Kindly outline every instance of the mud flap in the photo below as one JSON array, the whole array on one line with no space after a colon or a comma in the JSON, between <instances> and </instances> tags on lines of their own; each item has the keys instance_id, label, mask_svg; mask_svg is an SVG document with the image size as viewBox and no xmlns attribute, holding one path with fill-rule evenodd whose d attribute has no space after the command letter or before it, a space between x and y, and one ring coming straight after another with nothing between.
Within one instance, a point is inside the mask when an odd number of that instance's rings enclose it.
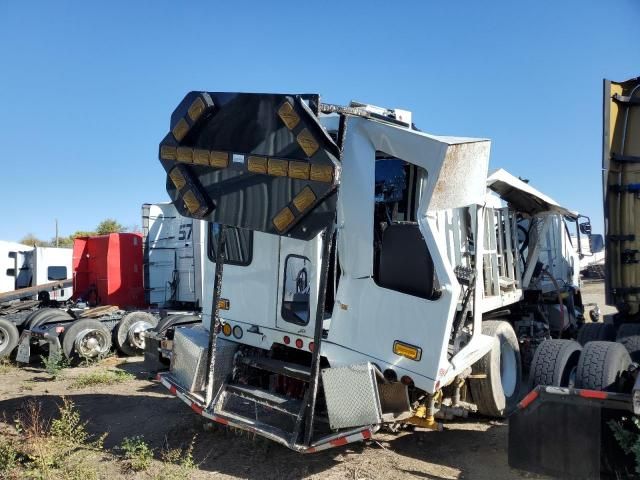
<instances>
[{"instance_id":1,"label":"mud flap","mask_svg":"<svg viewBox=\"0 0 640 480\"><path fill-rule=\"evenodd\" d=\"M22 332L18 345L16 356L16 362L21 363L28 364L30 360L30 347L31 333L28 329Z\"/></svg>"},{"instance_id":2,"label":"mud flap","mask_svg":"<svg viewBox=\"0 0 640 480\"><path fill-rule=\"evenodd\" d=\"M608 423L611 419L620 418L626 411L632 413L631 395L587 390L539 386L531 392L520 402L519 407L509 419L508 462L512 468L569 479L600 478L601 472L611 471L609 467L624 464L623 456L614 438Z\"/></svg>"}]
</instances>

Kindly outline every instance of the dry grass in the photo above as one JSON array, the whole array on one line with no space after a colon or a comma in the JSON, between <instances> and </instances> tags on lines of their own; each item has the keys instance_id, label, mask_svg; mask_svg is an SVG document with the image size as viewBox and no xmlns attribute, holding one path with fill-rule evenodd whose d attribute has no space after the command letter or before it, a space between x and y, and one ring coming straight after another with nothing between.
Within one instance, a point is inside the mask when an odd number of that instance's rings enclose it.
<instances>
[{"instance_id":1,"label":"dry grass","mask_svg":"<svg viewBox=\"0 0 640 480\"><path fill-rule=\"evenodd\" d=\"M112 385L129 381L135 378L134 375L122 370L101 370L80 375L74 379L70 386L73 389L81 389L104 385Z\"/></svg>"},{"instance_id":2,"label":"dry grass","mask_svg":"<svg viewBox=\"0 0 640 480\"><path fill-rule=\"evenodd\" d=\"M91 480L99 478L97 465L103 455L102 448L104 437L92 438L86 431L86 424L81 421L79 413L72 402L64 399L56 418L50 420L44 417L41 406L37 401L27 401L16 417L14 432L4 432L0 434L0 478L20 478L78 480Z\"/></svg>"}]
</instances>

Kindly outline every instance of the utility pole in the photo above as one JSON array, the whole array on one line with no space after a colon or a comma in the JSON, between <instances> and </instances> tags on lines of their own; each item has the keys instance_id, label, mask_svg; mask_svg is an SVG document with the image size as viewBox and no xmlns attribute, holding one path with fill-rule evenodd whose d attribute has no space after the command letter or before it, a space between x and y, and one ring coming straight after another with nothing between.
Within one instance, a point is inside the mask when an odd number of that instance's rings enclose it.
<instances>
[{"instance_id":1,"label":"utility pole","mask_svg":"<svg viewBox=\"0 0 640 480\"><path fill-rule=\"evenodd\" d=\"M55 222L55 246L58 247L59 245L58 227L58 220L56 217Z\"/></svg>"}]
</instances>

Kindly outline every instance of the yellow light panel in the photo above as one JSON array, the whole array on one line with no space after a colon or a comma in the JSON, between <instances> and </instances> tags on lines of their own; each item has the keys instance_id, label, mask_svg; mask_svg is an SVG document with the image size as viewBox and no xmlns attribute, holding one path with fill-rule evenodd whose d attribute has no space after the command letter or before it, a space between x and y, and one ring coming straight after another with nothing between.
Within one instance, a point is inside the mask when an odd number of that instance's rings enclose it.
<instances>
[{"instance_id":1,"label":"yellow light panel","mask_svg":"<svg viewBox=\"0 0 640 480\"><path fill-rule=\"evenodd\" d=\"M296 138L298 143L308 157L310 157L315 154L319 147L319 145L309 130L305 128L300 132Z\"/></svg>"},{"instance_id":2,"label":"yellow light panel","mask_svg":"<svg viewBox=\"0 0 640 480\"><path fill-rule=\"evenodd\" d=\"M178 168L174 168L170 171L169 176L170 178L178 190L180 190L185 186L186 182L186 181L180 170Z\"/></svg>"},{"instance_id":3,"label":"yellow light panel","mask_svg":"<svg viewBox=\"0 0 640 480\"><path fill-rule=\"evenodd\" d=\"M176 147L174 146L165 145L161 145L160 150L160 155L161 159L168 160L176 160L177 156Z\"/></svg>"},{"instance_id":4,"label":"yellow light panel","mask_svg":"<svg viewBox=\"0 0 640 480\"><path fill-rule=\"evenodd\" d=\"M177 160L181 162L190 163L194 162L193 161L193 149L189 147L178 147L177 150Z\"/></svg>"},{"instance_id":5,"label":"yellow light panel","mask_svg":"<svg viewBox=\"0 0 640 480\"><path fill-rule=\"evenodd\" d=\"M309 177L310 164L306 162L290 161L289 164L289 177L291 178L307 180Z\"/></svg>"},{"instance_id":6,"label":"yellow light panel","mask_svg":"<svg viewBox=\"0 0 640 480\"><path fill-rule=\"evenodd\" d=\"M198 149L194 149L193 156L193 162L194 164L205 165L209 166L209 152L208 150Z\"/></svg>"},{"instance_id":7,"label":"yellow light panel","mask_svg":"<svg viewBox=\"0 0 640 480\"><path fill-rule=\"evenodd\" d=\"M300 119L298 115L295 111L292 105L287 101L278 109L278 114L282 121L284 122L288 129L293 130L297 126L300 121Z\"/></svg>"},{"instance_id":8,"label":"yellow light panel","mask_svg":"<svg viewBox=\"0 0 640 480\"><path fill-rule=\"evenodd\" d=\"M200 203L196 197L192 190L188 190L183 196L183 200L186 207L190 213L195 214L200 208Z\"/></svg>"},{"instance_id":9,"label":"yellow light panel","mask_svg":"<svg viewBox=\"0 0 640 480\"><path fill-rule=\"evenodd\" d=\"M268 174L275 176L287 176L288 168L288 161L284 160L274 159L268 159Z\"/></svg>"},{"instance_id":10,"label":"yellow light panel","mask_svg":"<svg viewBox=\"0 0 640 480\"><path fill-rule=\"evenodd\" d=\"M191 120L194 122L201 116L205 109L205 104L201 97L198 97L191 105L188 110L188 114Z\"/></svg>"},{"instance_id":11,"label":"yellow light panel","mask_svg":"<svg viewBox=\"0 0 640 480\"><path fill-rule=\"evenodd\" d=\"M254 173L263 174L267 174L268 170L268 165L267 158L263 157L253 156L248 157L247 165L248 171Z\"/></svg>"},{"instance_id":12,"label":"yellow light panel","mask_svg":"<svg viewBox=\"0 0 640 480\"><path fill-rule=\"evenodd\" d=\"M311 165L310 174L310 179L315 181L326 182L331 182L333 179L333 167L329 165Z\"/></svg>"},{"instance_id":13,"label":"yellow light panel","mask_svg":"<svg viewBox=\"0 0 640 480\"><path fill-rule=\"evenodd\" d=\"M228 153L224 152L214 151L210 151L210 165L217 168L226 168L229 163L229 157Z\"/></svg>"},{"instance_id":14,"label":"yellow light panel","mask_svg":"<svg viewBox=\"0 0 640 480\"><path fill-rule=\"evenodd\" d=\"M316 200L316 196L313 191L308 185L293 199L293 204L299 212L302 212L311 206Z\"/></svg>"},{"instance_id":15,"label":"yellow light panel","mask_svg":"<svg viewBox=\"0 0 640 480\"><path fill-rule=\"evenodd\" d=\"M285 231L295 218L291 210L287 207L284 207L273 219L273 223L277 230L281 232Z\"/></svg>"},{"instance_id":16,"label":"yellow light panel","mask_svg":"<svg viewBox=\"0 0 640 480\"><path fill-rule=\"evenodd\" d=\"M189 130L189 125L183 117L178 122L173 128L172 133L176 140L179 142L185 137Z\"/></svg>"}]
</instances>

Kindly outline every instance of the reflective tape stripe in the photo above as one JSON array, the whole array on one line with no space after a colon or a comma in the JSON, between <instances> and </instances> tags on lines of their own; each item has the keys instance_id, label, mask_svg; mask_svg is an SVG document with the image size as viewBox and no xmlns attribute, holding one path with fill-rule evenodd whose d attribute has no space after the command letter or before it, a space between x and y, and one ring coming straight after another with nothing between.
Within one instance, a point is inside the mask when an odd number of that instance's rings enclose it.
<instances>
[{"instance_id":1,"label":"reflective tape stripe","mask_svg":"<svg viewBox=\"0 0 640 480\"><path fill-rule=\"evenodd\" d=\"M192 400L179 390L177 386L172 383L159 373L155 378L174 395L187 404L196 413L206 418L226 426L232 427L260 434L261 432L254 426L237 423L207 412L202 405ZM370 427L359 432L346 436L331 439L323 443L315 445L311 447L289 446L291 448L302 453L313 453L344 445L358 441L362 441L371 438L373 432Z\"/></svg>"},{"instance_id":2,"label":"reflective tape stripe","mask_svg":"<svg viewBox=\"0 0 640 480\"><path fill-rule=\"evenodd\" d=\"M528 394L520 401L518 405L519 409L524 409L528 407L539 395L537 391L533 390Z\"/></svg>"},{"instance_id":3,"label":"reflective tape stripe","mask_svg":"<svg viewBox=\"0 0 640 480\"><path fill-rule=\"evenodd\" d=\"M584 398L603 399L604 399L608 398L608 394L607 392L591 390L579 390L579 395Z\"/></svg>"}]
</instances>

